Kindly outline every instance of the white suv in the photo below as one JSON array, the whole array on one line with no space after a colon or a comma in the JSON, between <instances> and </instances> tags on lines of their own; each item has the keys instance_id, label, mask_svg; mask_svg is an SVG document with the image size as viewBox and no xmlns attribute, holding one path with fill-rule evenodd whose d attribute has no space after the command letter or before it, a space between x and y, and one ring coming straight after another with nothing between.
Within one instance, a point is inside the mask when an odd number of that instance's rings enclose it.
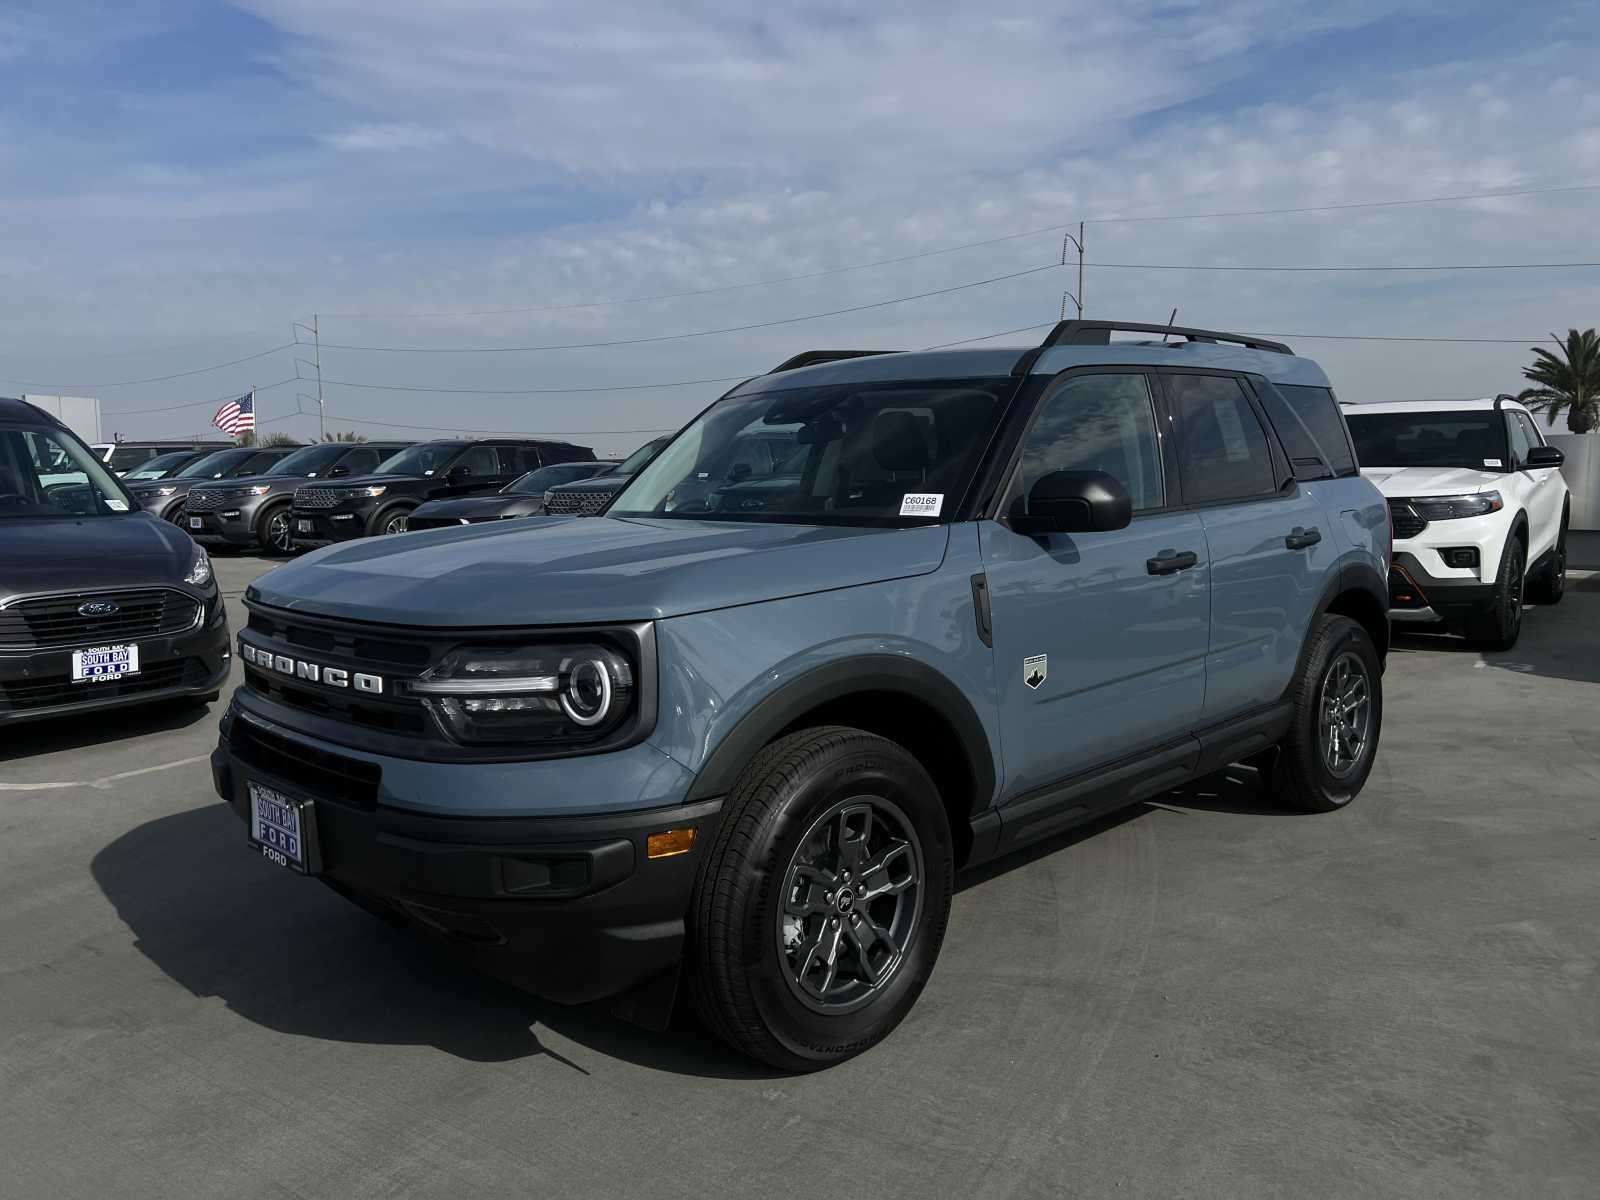
<instances>
[{"instance_id":1,"label":"white suv","mask_svg":"<svg viewBox=\"0 0 1600 1200\"><path fill-rule=\"evenodd\" d=\"M1523 603L1556 604L1564 594L1569 492L1560 470L1563 452L1546 444L1528 409L1504 395L1496 399L1343 405L1363 473L1378 486L1388 500L1394 541L1390 581L1390 618L1395 621L1445 622L1457 628L1481 649L1511 649L1521 632Z\"/></svg>"}]
</instances>

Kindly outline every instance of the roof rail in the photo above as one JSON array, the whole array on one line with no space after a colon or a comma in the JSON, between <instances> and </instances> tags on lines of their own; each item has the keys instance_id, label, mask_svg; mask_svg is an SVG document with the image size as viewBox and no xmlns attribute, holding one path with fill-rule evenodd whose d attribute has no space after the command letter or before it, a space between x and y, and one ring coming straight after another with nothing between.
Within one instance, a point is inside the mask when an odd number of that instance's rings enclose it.
<instances>
[{"instance_id":1,"label":"roof rail","mask_svg":"<svg viewBox=\"0 0 1600 1200\"><path fill-rule=\"evenodd\" d=\"M810 350L794 355L766 373L774 374L809 366L838 361L898 352L892 351L858 350Z\"/></svg>"},{"instance_id":2,"label":"roof rail","mask_svg":"<svg viewBox=\"0 0 1600 1200\"><path fill-rule=\"evenodd\" d=\"M1190 342L1231 343L1252 349L1292 355L1291 347L1281 342L1247 335L1181 326L1110 321L1067 320L1057 323L1041 344L1040 349L1063 345L1109 345L1111 332L1136 332L1181 337Z\"/></svg>"}]
</instances>

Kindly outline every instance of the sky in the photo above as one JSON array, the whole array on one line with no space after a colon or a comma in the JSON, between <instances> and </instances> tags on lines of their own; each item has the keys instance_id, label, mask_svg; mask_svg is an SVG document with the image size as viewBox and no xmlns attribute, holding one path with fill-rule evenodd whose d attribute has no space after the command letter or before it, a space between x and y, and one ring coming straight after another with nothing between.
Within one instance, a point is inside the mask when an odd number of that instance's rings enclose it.
<instances>
[{"instance_id":1,"label":"sky","mask_svg":"<svg viewBox=\"0 0 1600 1200\"><path fill-rule=\"evenodd\" d=\"M250 0L235 4L7 0L0 12L0 392L98 395L106 431L134 437L199 433L222 398L256 387L263 431L316 436L309 324L319 329L328 429L420 438L457 429L566 435L610 455L679 425L736 380L812 347L920 348L1054 321L1077 269L1062 266L1062 226L1086 225L1085 314L1276 333L1322 363L1347 401L1518 391L1532 338L1600 323L1600 269L1346 273L1154 270L1160 266L1335 266L1570 262L1600 259L1600 190L1275 216L1149 218L1600 185L1600 40L1585 4L1244 0L943 4L540 3L528 0ZM1510 339L1486 344L1343 341L1309 335Z\"/></svg>"}]
</instances>

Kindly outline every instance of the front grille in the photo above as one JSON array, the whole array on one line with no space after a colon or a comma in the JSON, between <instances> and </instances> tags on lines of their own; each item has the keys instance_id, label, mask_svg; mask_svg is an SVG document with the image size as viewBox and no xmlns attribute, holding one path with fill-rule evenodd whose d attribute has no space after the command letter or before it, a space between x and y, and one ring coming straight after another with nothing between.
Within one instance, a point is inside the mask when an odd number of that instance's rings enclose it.
<instances>
[{"instance_id":1,"label":"front grille","mask_svg":"<svg viewBox=\"0 0 1600 1200\"><path fill-rule=\"evenodd\" d=\"M553 490L546 493L545 502L546 512L551 515L593 516L603 508L615 493L611 491L585 490L562 491Z\"/></svg>"},{"instance_id":2,"label":"front grille","mask_svg":"<svg viewBox=\"0 0 1600 1200\"><path fill-rule=\"evenodd\" d=\"M278 735L241 716L233 719L228 736L228 745L234 756L247 767L252 767L303 788L315 799L332 801L371 811L376 807L381 768L376 765L344 756Z\"/></svg>"},{"instance_id":3,"label":"front grille","mask_svg":"<svg viewBox=\"0 0 1600 1200\"><path fill-rule=\"evenodd\" d=\"M1409 539L1421 533L1428 526L1428 521L1417 513L1408 501L1401 500L1389 500L1389 506L1394 535L1397 540Z\"/></svg>"},{"instance_id":4,"label":"front grille","mask_svg":"<svg viewBox=\"0 0 1600 1200\"><path fill-rule=\"evenodd\" d=\"M223 492L216 489L207 489L195 488L190 490L185 501L186 511L190 514L205 513L219 510L227 504L228 498Z\"/></svg>"},{"instance_id":5,"label":"front grille","mask_svg":"<svg viewBox=\"0 0 1600 1200\"><path fill-rule=\"evenodd\" d=\"M302 487L295 490L293 503L295 507L308 510L330 509L356 494L352 488Z\"/></svg>"},{"instance_id":6,"label":"front grille","mask_svg":"<svg viewBox=\"0 0 1600 1200\"><path fill-rule=\"evenodd\" d=\"M100 593L72 593L17 601L0 610L0 649L34 649L99 643L175 634L187 631L198 622L200 601L184 593L161 588L136 591ZM84 616L77 609L88 601L112 601L119 607L115 613L101 616Z\"/></svg>"},{"instance_id":7,"label":"front grille","mask_svg":"<svg viewBox=\"0 0 1600 1200\"><path fill-rule=\"evenodd\" d=\"M187 658L158 663L144 668L138 674L121 677L117 681L100 683L74 682L66 675L0 684L0 711L19 712L115 698L125 698L179 686L198 686L206 681L205 665L198 659Z\"/></svg>"}]
</instances>

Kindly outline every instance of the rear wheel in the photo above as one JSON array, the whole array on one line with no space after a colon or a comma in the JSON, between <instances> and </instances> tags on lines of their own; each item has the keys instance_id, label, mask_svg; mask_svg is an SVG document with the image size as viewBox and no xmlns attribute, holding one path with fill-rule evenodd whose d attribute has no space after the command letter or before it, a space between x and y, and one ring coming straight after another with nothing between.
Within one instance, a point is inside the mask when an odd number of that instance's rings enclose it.
<instances>
[{"instance_id":1,"label":"rear wheel","mask_svg":"<svg viewBox=\"0 0 1600 1200\"><path fill-rule=\"evenodd\" d=\"M1294 707L1291 725L1272 769L1273 790L1291 806L1307 811L1326 812L1343 807L1360 792L1373 766L1382 723L1381 665L1369 634L1358 622L1345 616L1326 615L1313 627L1304 660L1290 692Z\"/></svg>"},{"instance_id":2,"label":"rear wheel","mask_svg":"<svg viewBox=\"0 0 1600 1200\"><path fill-rule=\"evenodd\" d=\"M1567 518L1564 513L1556 544L1550 561L1528 588L1528 598L1531 603L1539 605L1554 605L1560 603L1565 592L1567 564Z\"/></svg>"},{"instance_id":3,"label":"rear wheel","mask_svg":"<svg viewBox=\"0 0 1600 1200\"><path fill-rule=\"evenodd\" d=\"M1512 536L1503 550L1492 603L1487 612L1467 623L1466 632L1469 641L1477 650L1504 651L1514 647L1520 635L1522 625L1525 581L1526 548L1520 537Z\"/></svg>"},{"instance_id":4,"label":"rear wheel","mask_svg":"<svg viewBox=\"0 0 1600 1200\"><path fill-rule=\"evenodd\" d=\"M736 1049L782 1069L804 1071L825 1067L866 1050L890 1033L912 1007L931 973L943 939L952 894L953 854L948 822L935 786L922 766L899 745L855 728L825 727L789 735L763 750L745 769L731 792L692 904L688 968L698 1008L709 1027Z\"/></svg>"},{"instance_id":5,"label":"rear wheel","mask_svg":"<svg viewBox=\"0 0 1600 1200\"><path fill-rule=\"evenodd\" d=\"M271 553L287 555L293 552L293 540L289 503L280 503L267 509L258 520L257 539L262 548Z\"/></svg>"}]
</instances>

